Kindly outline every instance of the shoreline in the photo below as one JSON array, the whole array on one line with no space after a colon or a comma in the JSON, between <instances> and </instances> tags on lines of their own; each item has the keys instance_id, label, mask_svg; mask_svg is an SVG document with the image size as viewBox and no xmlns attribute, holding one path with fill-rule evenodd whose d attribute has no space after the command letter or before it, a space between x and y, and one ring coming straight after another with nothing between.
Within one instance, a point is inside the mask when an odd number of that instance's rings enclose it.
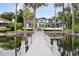
<instances>
[{"instance_id":1,"label":"shoreline","mask_svg":"<svg viewBox=\"0 0 79 59\"><path fill-rule=\"evenodd\" d=\"M68 34L72 35L76 35L79 36L79 33L75 33L73 34L70 32L63 32L62 34L62 31L54 31L56 32L50 31L44 31L45 34L52 35L60 35L58 34L64 35ZM16 33L15 35L14 31L10 31L12 32L0 33L0 36L13 36L24 35L24 32L16 32ZM27 31L27 35L30 35L34 32L32 31L28 32Z\"/></svg>"}]
</instances>

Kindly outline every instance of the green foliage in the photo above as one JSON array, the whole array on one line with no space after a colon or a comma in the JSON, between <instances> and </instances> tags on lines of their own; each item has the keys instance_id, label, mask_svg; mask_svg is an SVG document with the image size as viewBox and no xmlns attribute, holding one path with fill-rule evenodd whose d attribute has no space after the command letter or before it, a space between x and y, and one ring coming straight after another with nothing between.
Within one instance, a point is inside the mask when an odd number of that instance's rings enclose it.
<instances>
[{"instance_id":1,"label":"green foliage","mask_svg":"<svg viewBox=\"0 0 79 59\"><path fill-rule=\"evenodd\" d=\"M5 34L6 31L10 31L12 29L10 28L0 28L0 32L4 32Z\"/></svg>"},{"instance_id":2,"label":"green foliage","mask_svg":"<svg viewBox=\"0 0 79 59\"><path fill-rule=\"evenodd\" d=\"M64 3L56 3L55 2L54 7L63 7L64 5Z\"/></svg>"},{"instance_id":3,"label":"green foliage","mask_svg":"<svg viewBox=\"0 0 79 59\"><path fill-rule=\"evenodd\" d=\"M17 32L24 32L24 30L22 29L18 29ZM28 32L30 32L34 29L27 29Z\"/></svg>"},{"instance_id":4,"label":"green foliage","mask_svg":"<svg viewBox=\"0 0 79 59\"><path fill-rule=\"evenodd\" d=\"M64 49L65 51L69 51L69 52L73 50L75 51L78 47L79 49L79 37L78 36L74 36L68 35L70 36L66 36L66 38L61 45ZM74 50L73 48L74 46Z\"/></svg>"},{"instance_id":5,"label":"green foliage","mask_svg":"<svg viewBox=\"0 0 79 59\"><path fill-rule=\"evenodd\" d=\"M21 44L21 39L23 38L19 37L15 37L17 38L11 37L3 37L6 39L1 46L2 48L7 50L7 49L11 50L17 48L19 48Z\"/></svg>"},{"instance_id":6,"label":"green foliage","mask_svg":"<svg viewBox=\"0 0 79 59\"><path fill-rule=\"evenodd\" d=\"M16 23L16 27L17 29L21 29L22 27L22 23L21 23L13 22L9 22L7 26L10 27L10 28L15 26L15 23Z\"/></svg>"},{"instance_id":7,"label":"green foliage","mask_svg":"<svg viewBox=\"0 0 79 59\"><path fill-rule=\"evenodd\" d=\"M17 32L24 32L24 30L20 29L18 29Z\"/></svg>"},{"instance_id":8,"label":"green foliage","mask_svg":"<svg viewBox=\"0 0 79 59\"><path fill-rule=\"evenodd\" d=\"M5 28L0 28L0 31L5 31L7 29Z\"/></svg>"},{"instance_id":9,"label":"green foliage","mask_svg":"<svg viewBox=\"0 0 79 59\"><path fill-rule=\"evenodd\" d=\"M31 19L33 15L33 14L28 6L25 6L23 14L23 17L27 20Z\"/></svg>"},{"instance_id":10,"label":"green foliage","mask_svg":"<svg viewBox=\"0 0 79 59\"><path fill-rule=\"evenodd\" d=\"M34 19L33 24L33 29L35 29L36 25L35 23L36 19L36 9L42 6L47 6L47 4L45 3L25 3L25 6L28 6L32 8L33 12L33 21ZM28 17L27 16L27 18L28 18Z\"/></svg>"},{"instance_id":11,"label":"green foliage","mask_svg":"<svg viewBox=\"0 0 79 59\"><path fill-rule=\"evenodd\" d=\"M34 9L36 9L42 6L47 6L49 4L43 3L27 3L24 5L28 5Z\"/></svg>"},{"instance_id":12,"label":"green foliage","mask_svg":"<svg viewBox=\"0 0 79 59\"><path fill-rule=\"evenodd\" d=\"M73 31L71 30L73 29L64 29L64 32L68 32L68 33Z\"/></svg>"},{"instance_id":13,"label":"green foliage","mask_svg":"<svg viewBox=\"0 0 79 59\"><path fill-rule=\"evenodd\" d=\"M17 29L21 29L22 27L22 23L17 23L17 27L16 25Z\"/></svg>"},{"instance_id":14,"label":"green foliage","mask_svg":"<svg viewBox=\"0 0 79 59\"><path fill-rule=\"evenodd\" d=\"M15 18L15 17L14 13L10 12L4 12L4 13L0 15L1 18L7 19L11 21L11 20Z\"/></svg>"},{"instance_id":15,"label":"green foliage","mask_svg":"<svg viewBox=\"0 0 79 59\"><path fill-rule=\"evenodd\" d=\"M74 25L74 32L79 32L79 23L78 23ZM67 29L67 28L63 31L66 32L72 32L72 29Z\"/></svg>"},{"instance_id":16,"label":"green foliage","mask_svg":"<svg viewBox=\"0 0 79 59\"><path fill-rule=\"evenodd\" d=\"M11 12L5 12L1 14L0 15L1 18L0 19L1 21L4 17L4 19L8 19L8 20L12 21L12 19L15 19L15 14ZM17 17L17 22L23 23L23 10L21 9L19 9Z\"/></svg>"},{"instance_id":17,"label":"green foliage","mask_svg":"<svg viewBox=\"0 0 79 59\"><path fill-rule=\"evenodd\" d=\"M79 23L78 23L74 25L74 30L75 32L79 32Z\"/></svg>"},{"instance_id":18,"label":"green foliage","mask_svg":"<svg viewBox=\"0 0 79 59\"><path fill-rule=\"evenodd\" d=\"M17 22L23 23L23 10L21 9L19 9L17 17Z\"/></svg>"},{"instance_id":19,"label":"green foliage","mask_svg":"<svg viewBox=\"0 0 79 59\"><path fill-rule=\"evenodd\" d=\"M62 11L59 11L56 16L53 17L56 17L57 20L62 20L66 26L67 29L72 29L72 26L74 22L75 24L73 27L75 27L75 30L74 28L75 32L79 32L79 26L78 28L79 24L78 25L79 21L79 5L78 7L79 4L75 3L72 3L71 5L72 9L71 10L70 5L71 4L67 3L67 7L66 5L65 7L63 3L55 3L54 6L55 8L59 8L57 7L62 8ZM73 21L71 20L74 19ZM71 13L71 11L72 11L72 12Z\"/></svg>"}]
</instances>

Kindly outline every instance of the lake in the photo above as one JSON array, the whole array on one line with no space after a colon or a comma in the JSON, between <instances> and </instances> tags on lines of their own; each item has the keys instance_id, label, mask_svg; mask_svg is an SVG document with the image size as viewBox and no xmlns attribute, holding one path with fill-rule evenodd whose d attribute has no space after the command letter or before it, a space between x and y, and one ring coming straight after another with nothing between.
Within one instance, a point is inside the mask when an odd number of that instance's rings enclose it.
<instances>
[{"instance_id":1,"label":"lake","mask_svg":"<svg viewBox=\"0 0 79 59\"><path fill-rule=\"evenodd\" d=\"M53 54L54 49L55 51L56 52L62 56L78 56L79 54L79 36L66 35L62 35L58 34L59 35L51 35L50 38L50 43L49 41L51 48L50 49ZM30 45L32 42L32 41L27 40L32 37L29 37L25 38L21 36L0 36L0 56L16 56L20 55L20 56L25 54L25 52L26 54L28 50Z\"/></svg>"}]
</instances>

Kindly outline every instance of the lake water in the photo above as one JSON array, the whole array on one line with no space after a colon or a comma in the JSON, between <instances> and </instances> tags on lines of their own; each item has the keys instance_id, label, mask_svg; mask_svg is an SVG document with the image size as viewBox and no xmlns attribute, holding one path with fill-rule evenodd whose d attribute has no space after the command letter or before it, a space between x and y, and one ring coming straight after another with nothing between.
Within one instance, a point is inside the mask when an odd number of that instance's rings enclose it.
<instances>
[{"instance_id":1,"label":"lake water","mask_svg":"<svg viewBox=\"0 0 79 59\"><path fill-rule=\"evenodd\" d=\"M54 49L55 51L56 52L62 56L78 56L79 54L79 37L78 36L66 35L62 35L58 34L60 35L50 36L51 38L49 43L51 44L51 48L50 49L53 54L52 50L53 51ZM26 40L28 40L28 38L24 38L19 36L15 37L14 35L14 37L6 36L0 36L0 56L16 56L20 55L18 56L23 55L26 53L27 53L27 52L32 41L31 41L29 45L28 43L30 42Z\"/></svg>"}]
</instances>

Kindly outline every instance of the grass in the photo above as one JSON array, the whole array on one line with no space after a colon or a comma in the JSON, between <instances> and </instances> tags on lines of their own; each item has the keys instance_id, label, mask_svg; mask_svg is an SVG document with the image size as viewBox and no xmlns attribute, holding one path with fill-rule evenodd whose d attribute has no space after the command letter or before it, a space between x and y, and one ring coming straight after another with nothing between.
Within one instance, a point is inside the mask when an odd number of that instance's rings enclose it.
<instances>
[{"instance_id":1,"label":"grass","mask_svg":"<svg viewBox=\"0 0 79 59\"><path fill-rule=\"evenodd\" d=\"M64 32L72 32L72 30L70 29L64 29Z\"/></svg>"},{"instance_id":2,"label":"grass","mask_svg":"<svg viewBox=\"0 0 79 59\"><path fill-rule=\"evenodd\" d=\"M6 31L10 30L10 28L0 28L0 31Z\"/></svg>"},{"instance_id":3,"label":"grass","mask_svg":"<svg viewBox=\"0 0 79 59\"><path fill-rule=\"evenodd\" d=\"M22 29L18 29L17 32L24 32L24 30ZM28 32L31 32L33 30L31 29L27 29Z\"/></svg>"},{"instance_id":4,"label":"grass","mask_svg":"<svg viewBox=\"0 0 79 59\"><path fill-rule=\"evenodd\" d=\"M49 29L42 29L45 31L61 31L63 30L59 30Z\"/></svg>"},{"instance_id":5,"label":"grass","mask_svg":"<svg viewBox=\"0 0 79 59\"><path fill-rule=\"evenodd\" d=\"M12 29L8 28L0 28L0 31L10 31ZM70 29L64 29L64 32L72 32L72 30ZM22 29L18 29L17 32L24 32L24 30ZM32 32L34 30L30 29L27 29L28 32ZM46 31L55 31L53 30L43 30Z\"/></svg>"},{"instance_id":6,"label":"grass","mask_svg":"<svg viewBox=\"0 0 79 59\"><path fill-rule=\"evenodd\" d=\"M24 30L20 29L18 29L17 32L24 32Z\"/></svg>"},{"instance_id":7,"label":"grass","mask_svg":"<svg viewBox=\"0 0 79 59\"><path fill-rule=\"evenodd\" d=\"M0 31L11 31L11 28L0 28ZM24 32L24 30L22 29L18 29L15 31L20 32ZM31 32L33 30L31 29L27 29L28 32Z\"/></svg>"}]
</instances>

